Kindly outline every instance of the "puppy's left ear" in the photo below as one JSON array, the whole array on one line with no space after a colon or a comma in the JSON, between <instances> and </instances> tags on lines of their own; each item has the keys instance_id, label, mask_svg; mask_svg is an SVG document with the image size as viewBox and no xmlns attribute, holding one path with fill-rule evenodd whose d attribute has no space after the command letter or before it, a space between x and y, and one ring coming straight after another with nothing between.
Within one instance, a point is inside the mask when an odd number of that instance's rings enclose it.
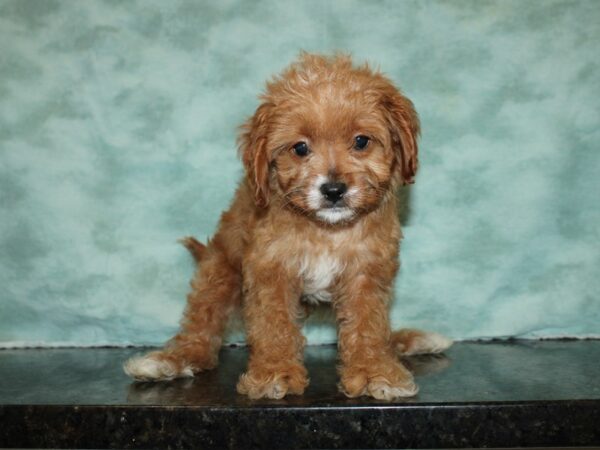
<instances>
[{"instance_id":1,"label":"puppy's left ear","mask_svg":"<svg viewBox=\"0 0 600 450\"><path fill-rule=\"evenodd\" d=\"M397 158L396 163L400 171L401 177L403 184L412 184L418 167L418 145L417 141L420 131L420 122L412 102L400 93L396 88L388 89L383 98L383 105L385 110L392 139L392 144Z\"/></svg>"},{"instance_id":2,"label":"puppy's left ear","mask_svg":"<svg viewBox=\"0 0 600 450\"><path fill-rule=\"evenodd\" d=\"M269 103L263 103L257 109L254 115L245 122L241 127L241 132L238 140L239 148L242 160L246 173L246 177L249 182L255 198L256 205L260 207L266 207L269 202L269 168L270 160L267 147L268 127L272 105Z\"/></svg>"}]
</instances>

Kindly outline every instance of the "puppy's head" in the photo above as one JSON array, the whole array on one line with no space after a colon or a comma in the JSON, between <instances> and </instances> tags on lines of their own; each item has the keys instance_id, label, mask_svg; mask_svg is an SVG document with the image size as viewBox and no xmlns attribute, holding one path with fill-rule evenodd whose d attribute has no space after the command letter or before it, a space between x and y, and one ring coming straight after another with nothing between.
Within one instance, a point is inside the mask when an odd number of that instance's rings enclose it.
<instances>
[{"instance_id":1,"label":"puppy's head","mask_svg":"<svg viewBox=\"0 0 600 450\"><path fill-rule=\"evenodd\" d=\"M419 121L412 103L385 77L366 66L354 67L348 56L325 57L316 55L302 54L300 59L269 83L260 105L253 116L243 125L240 140L240 149L247 176L253 190L257 205L265 207L276 198L280 204L315 220L331 224L349 222L376 209L401 184L412 183L417 167L417 138L419 131Z\"/></svg>"}]
</instances>

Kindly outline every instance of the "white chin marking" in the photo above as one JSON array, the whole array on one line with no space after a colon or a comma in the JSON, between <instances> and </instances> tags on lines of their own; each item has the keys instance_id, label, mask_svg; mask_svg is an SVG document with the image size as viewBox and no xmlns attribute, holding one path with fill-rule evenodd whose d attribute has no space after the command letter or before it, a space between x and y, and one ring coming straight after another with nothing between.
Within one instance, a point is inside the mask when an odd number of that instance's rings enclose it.
<instances>
[{"instance_id":1,"label":"white chin marking","mask_svg":"<svg viewBox=\"0 0 600 450\"><path fill-rule=\"evenodd\" d=\"M316 214L318 218L328 223L336 223L342 221L347 220L353 217L355 213L351 208L345 207L340 208L332 208L322 209L318 210Z\"/></svg>"}]
</instances>

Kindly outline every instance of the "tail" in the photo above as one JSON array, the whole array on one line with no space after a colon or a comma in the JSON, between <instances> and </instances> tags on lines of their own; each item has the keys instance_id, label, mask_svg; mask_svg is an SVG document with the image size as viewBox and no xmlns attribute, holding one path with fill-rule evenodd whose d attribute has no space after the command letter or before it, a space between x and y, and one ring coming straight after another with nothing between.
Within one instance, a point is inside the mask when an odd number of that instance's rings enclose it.
<instances>
[{"instance_id":1,"label":"tail","mask_svg":"<svg viewBox=\"0 0 600 450\"><path fill-rule=\"evenodd\" d=\"M181 243L188 249L195 260L198 264L202 260L206 252L207 247L192 236L188 236L179 240L180 244Z\"/></svg>"}]
</instances>

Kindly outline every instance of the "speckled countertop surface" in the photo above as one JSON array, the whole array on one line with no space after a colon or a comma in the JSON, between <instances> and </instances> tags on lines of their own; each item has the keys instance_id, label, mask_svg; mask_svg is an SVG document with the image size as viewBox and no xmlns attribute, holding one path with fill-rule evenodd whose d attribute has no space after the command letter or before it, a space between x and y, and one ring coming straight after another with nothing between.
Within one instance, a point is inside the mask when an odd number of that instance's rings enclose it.
<instances>
[{"instance_id":1,"label":"speckled countertop surface","mask_svg":"<svg viewBox=\"0 0 600 450\"><path fill-rule=\"evenodd\" d=\"M235 393L235 383L246 362L246 349L227 348L222 351L220 368L194 378L160 383L132 383L121 371L121 362L141 349L76 349L0 350L0 447L43 448L432 448L481 447L600 446L600 341L518 341L483 343L458 343L444 355L413 357L405 360L416 375L421 391L416 398L393 403L375 401L367 398L347 399L337 391L335 346L307 347L306 357L311 383L304 396L275 400L252 401Z\"/></svg>"}]
</instances>

